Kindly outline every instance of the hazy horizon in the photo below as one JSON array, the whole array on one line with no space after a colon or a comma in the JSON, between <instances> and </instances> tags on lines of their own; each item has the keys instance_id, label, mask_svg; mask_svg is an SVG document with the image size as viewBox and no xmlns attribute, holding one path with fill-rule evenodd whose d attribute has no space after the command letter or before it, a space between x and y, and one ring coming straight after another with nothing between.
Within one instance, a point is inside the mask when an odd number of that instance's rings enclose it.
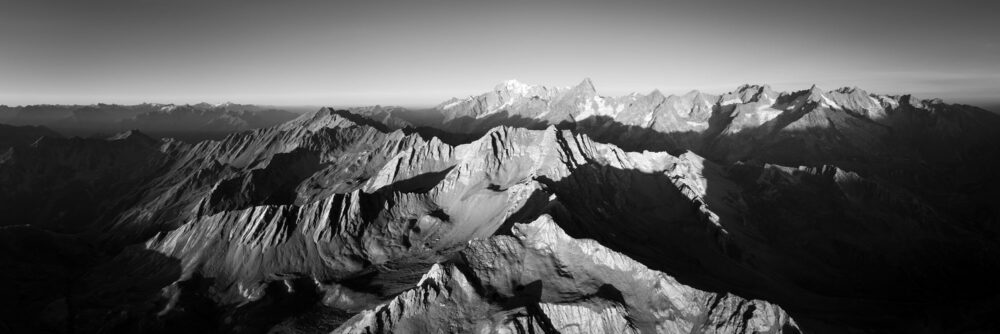
<instances>
[{"instance_id":1,"label":"hazy horizon","mask_svg":"<svg viewBox=\"0 0 1000 334\"><path fill-rule=\"evenodd\" d=\"M694 89L716 94L727 92L744 83L767 84L780 91L802 90L814 84L827 90L853 85L878 94L909 94L997 110L1000 100L1000 23L992 17L1000 5L986 1L935 2L931 1L838 2L778 0L730 3L719 1L682 2L636 1L609 3L570 0L494 2L434 1L377 1L364 3L306 0L273 3L261 1L46 0L4 3L0 23L0 105L52 104L137 103L147 102L185 104L231 102L280 106L344 106L367 105L431 106L448 99L481 94L507 78L545 86L571 86L588 76L602 95L614 96L658 90L666 94L681 94Z\"/></svg>"},{"instance_id":2,"label":"hazy horizon","mask_svg":"<svg viewBox=\"0 0 1000 334\"><path fill-rule=\"evenodd\" d=\"M285 108L295 112L307 112L311 109L330 108L345 108L375 106L377 105L409 108L412 109L431 108L451 98L457 98L462 99L482 94L490 90L493 86L482 88L478 93L465 96L455 96L443 97L435 102L427 104L390 104L382 103L360 104L285 104L249 103L238 101L185 101L179 102L165 101L114 102L100 101L89 103L66 103L62 104L54 103L8 104L0 103L0 106L15 107L21 107L31 105L95 105L102 104L115 105L162 104L185 105L193 105L203 103L215 105L227 103L255 105L261 107L271 107L277 109ZM607 94L602 91L598 83L593 83L599 95L609 97L617 97L633 93L648 94L657 89L665 95L682 95L693 90L669 92L656 88L645 91L640 91L616 94ZM982 108L1000 114L1000 103L993 104L987 103L979 104L945 100L944 102L954 104L967 104ZM698 90L704 93L719 95L730 92L735 91L738 85L727 90L714 91L704 90ZM809 89L812 85L793 89L778 89L772 85L773 90L790 93ZM569 85L548 85L521 81L521 83L551 87L567 87L574 86L580 82ZM849 86L827 87L818 86L823 90L828 91ZM939 98L935 96L923 96L912 94L921 99ZM873 91L867 91L872 94L897 95ZM764 85L764 83L745 83L752 84ZM857 87L863 89L864 87Z\"/></svg>"}]
</instances>

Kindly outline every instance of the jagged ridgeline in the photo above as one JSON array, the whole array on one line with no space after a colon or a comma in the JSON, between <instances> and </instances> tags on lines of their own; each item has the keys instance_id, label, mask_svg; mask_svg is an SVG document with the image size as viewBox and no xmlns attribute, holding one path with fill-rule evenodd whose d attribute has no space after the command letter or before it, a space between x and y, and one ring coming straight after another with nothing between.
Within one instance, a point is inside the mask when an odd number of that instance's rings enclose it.
<instances>
[{"instance_id":1,"label":"jagged ridgeline","mask_svg":"<svg viewBox=\"0 0 1000 334\"><path fill-rule=\"evenodd\" d=\"M312 112L282 125L233 133L222 139L195 143L153 138L135 130L104 139L58 138L40 128L20 129L0 157L1 264L0 330L15 332L372 333L575 333L859 333L994 330L998 290L988 273L998 269L999 179L992 169L1000 156L1000 117L980 109L905 96L872 95L858 88L777 93L766 86L746 86L719 96L697 92L671 97L658 92L603 98L587 79L577 87L551 88L509 81L482 95L449 101L429 110L377 107Z\"/></svg>"}]
</instances>

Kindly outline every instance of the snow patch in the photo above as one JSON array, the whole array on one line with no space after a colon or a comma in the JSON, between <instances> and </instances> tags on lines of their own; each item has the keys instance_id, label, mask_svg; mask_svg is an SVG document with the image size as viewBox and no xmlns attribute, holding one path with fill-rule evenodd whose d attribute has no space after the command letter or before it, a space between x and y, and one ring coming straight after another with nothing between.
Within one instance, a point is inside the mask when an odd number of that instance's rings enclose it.
<instances>
[{"instance_id":1,"label":"snow patch","mask_svg":"<svg viewBox=\"0 0 1000 334\"><path fill-rule=\"evenodd\" d=\"M773 105L777 102L777 98L768 96L767 97L764 103L769 106Z\"/></svg>"},{"instance_id":2,"label":"snow patch","mask_svg":"<svg viewBox=\"0 0 1000 334\"><path fill-rule=\"evenodd\" d=\"M647 127L651 124L654 117L654 113L653 111L649 111L651 112L647 113L643 120L642 124Z\"/></svg>"},{"instance_id":3,"label":"snow patch","mask_svg":"<svg viewBox=\"0 0 1000 334\"><path fill-rule=\"evenodd\" d=\"M513 79L504 82L504 87L509 93L522 96L527 95L529 91L532 87L531 85L525 84Z\"/></svg>"},{"instance_id":4,"label":"snow patch","mask_svg":"<svg viewBox=\"0 0 1000 334\"><path fill-rule=\"evenodd\" d=\"M460 104L469 100L470 99L465 99L467 100L457 100L453 102L441 107L441 109L449 109L454 107Z\"/></svg>"},{"instance_id":5,"label":"snow patch","mask_svg":"<svg viewBox=\"0 0 1000 334\"><path fill-rule=\"evenodd\" d=\"M838 109L840 109L839 105L837 104L826 96L824 95L822 95L822 99L824 104L831 108Z\"/></svg>"},{"instance_id":6,"label":"snow patch","mask_svg":"<svg viewBox=\"0 0 1000 334\"><path fill-rule=\"evenodd\" d=\"M595 112L594 112L593 108L581 106L581 112L574 117L574 120L580 120L595 116Z\"/></svg>"},{"instance_id":7,"label":"snow patch","mask_svg":"<svg viewBox=\"0 0 1000 334\"><path fill-rule=\"evenodd\" d=\"M767 105L763 105L758 107L756 111L757 119L759 121L758 125L762 124L771 120L772 120L782 113L783 111L777 109L771 108Z\"/></svg>"},{"instance_id":8,"label":"snow patch","mask_svg":"<svg viewBox=\"0 0 1000 334\"><path fill-rule=\"evenodd\" d=\"M590 99L584 101L579 105L580 113L574 118L578 120L594 116L607 116L612 118L616 118L618 113L624 110L624 106L620 105L616 106L609 105L603 97L595 96Z\"/></svg>"},{"instance_id":9,"label":"snow patch","mask_svg":"<svg viewBox=\"0 0 1000 334\"><path fill-rule=\"evenodd\" d=\"M728 105L732 104L743 103L743 102L741 99L737 98L733 98L731 99L720 102L722 103L719 104L724 105Z\"/></svg>"}]
</instances>

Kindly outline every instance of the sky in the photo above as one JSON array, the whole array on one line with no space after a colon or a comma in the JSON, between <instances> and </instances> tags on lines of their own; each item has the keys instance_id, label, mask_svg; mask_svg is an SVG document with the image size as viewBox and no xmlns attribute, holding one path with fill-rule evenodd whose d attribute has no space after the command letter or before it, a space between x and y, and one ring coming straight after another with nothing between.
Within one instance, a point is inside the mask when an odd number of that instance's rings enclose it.
<instances>
[{"instance_id":1,"label":"sky","mask_svg":"<svg viewBox=\"0 0 1000 334\"><path fill-rule=\"evenodd\" d=\"M750 1L506 1L132 0L0 0L0 104L180 103L227 102L284 105L374 105L430 106L453 97L479 94L508 79L553 86L572 86L589 76L602 96L653 91L680 94L695 89L713 93L725 93L744 83L768 84L781 91L808 89L813 83L827 90L853 85L874 93L903 94L985 106L1000 104L1000 1L864 1L772 0Z\"/></svg>"}]
</instances>

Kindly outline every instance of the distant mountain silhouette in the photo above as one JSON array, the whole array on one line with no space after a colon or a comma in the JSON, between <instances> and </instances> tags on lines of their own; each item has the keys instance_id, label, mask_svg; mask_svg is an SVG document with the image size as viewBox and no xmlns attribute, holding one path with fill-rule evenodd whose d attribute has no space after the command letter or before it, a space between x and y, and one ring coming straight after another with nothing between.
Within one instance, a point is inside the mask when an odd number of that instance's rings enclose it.
<instances>
[{"instance_id":1,"label":"distant mountain silhouette","mask_svg":"<svg viewBox=\"0 0 1000 334\"><path fill-rule=\"evenodd\" d=\"M425 111L379 106L339 110L324 108L281 123L234 105L159 106L115 122L134 127L101 137L65 138L39 128L10 128L10 145L0 158L0 286L0 329L16 332L471 332L546 333L577 330L622 333L865 333L995 331L1000 289L989 274L1000 269L1000 176L994 169L1000 162L1000 116L976 107L947 104L939 100L871 94L859 88L778 92L765 85L745 85L719 96L695 91L676 97L655 92L602 98L591 79L569 88L534 86L510 80L481 95L447 101ZM201 124L202 129L225 129L216 140L186 142L157 136L179 124ZM68 111L90 119L109 119L120 111L99 107Z\"/></svg>"},{"instance_id":2,"label":"distant mountain silhouette","mask_svg":"<svg viewBox=\"0 0 1000 334\"><path fill-rule=\"evenodd\" d=\"M103 104L80 106L37 105L33 106L13 107L0 106L0 123L15 125L32 125L45 126L67 136L100 137L132 129L139 129L155 137L170 137L193 142L208 139L219 139L230 133L276 125L295 118L297 114L282 110L251 105L242 105L230 103L215 105L201 103L194 105L150 104L128 105Z\"/></svg>"}]
</instances>

